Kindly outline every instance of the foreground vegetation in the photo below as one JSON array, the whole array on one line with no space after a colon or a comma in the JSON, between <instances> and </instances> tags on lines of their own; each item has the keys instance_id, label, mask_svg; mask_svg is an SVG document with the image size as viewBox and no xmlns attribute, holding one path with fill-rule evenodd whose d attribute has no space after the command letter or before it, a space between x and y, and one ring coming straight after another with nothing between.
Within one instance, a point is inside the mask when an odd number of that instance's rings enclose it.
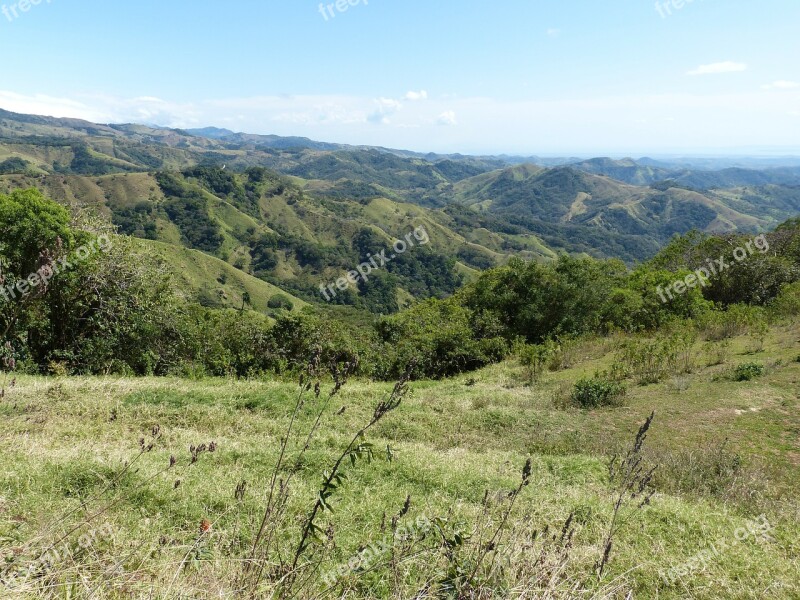
<instances>
[{"instance_id":1,"label":"foreground vegetation","mask_svg":"<svg viewBox=\"0 0 800 600\"><path fill-rule=\"evenodd\" d=\"M563 256L547 265L513 259L505 266L487 271L446 299L429 299L395 315L374 318L348 308L316 308L231 273L222 273L241 297L239 310L219 310L192 302L180 283L202 276L203 263L182 256L193 272L177 279L167 251L155 256L90 213L71 212L32 190L0 196L0 405L1 429L0 566L3 595L35 598L128 598L265 597L284 598L479 598L512 597L595 598L780 598L798 596L798 376L800 372L800 221L790 221L760 239L743 260L728 257L752 241L746 236L678 236L652 260L630 271L623 263ZM677 286L719 256L732 264L703 286Z\"/></svg>"},{"instance_id":2,"label":"foreground vegetation","mask_svg":"<svg viewBox=\"0 0 800 600\"><path fill-rule=\"evenodd\" d=\"M644 387L631 382L622 407L587 411L572 406L564 392L583 377L611 368L626 339L583 339L573 348L570 367L545 371L532 386L527 368L511 360L450 381L421 381L359 442L360 451L314 521L321 534L304 549L290 597L528 597L667 598L790 598L800 594L798 555L798 396L800 328L789 324L768 331L761 351L753 352L753 335L734 337L723 364L709 366L703 341L693 346L696 359L690 372ZM319 500L320 483L358 430L373 419L376 405L390 394L391 386L352 379L326 402L336 383L325 377L318 398L311 387L297 413L297 382L286 380L243 381L19 376L0 406L4 423L0 459L3 495L0 502L4 597L57 598L182 598L243 597L254 579L244 568L270 497L270 481L293 417L297 414L278 480L291 483L282 508L270 516L276 528L269 550L255 554L264 570L255 589L258 595L281 594L309 512ZM612 455L625 452L650 411L657 411L641 450L643 465L659 465L647 487L655 492L646 507L627 504L602 577L597 575L617 497L607 468ZM411 536L371 562L346 566L360 551L391 539L395 530ZM687 564L699 552L728 542L725 550L667 584L662 574ZM762 514L771 527L767 535L736 541L736 532ZM732 376L737 365L756 362L766 368L764 375L742 383ZM321 425L305 453L302 445L322 409ZM529 458L528 485L520 485Z\"/></svg>"},{"instance_id":3,"label":"foreground vegetation","mask_svg":"<svg viewBox=\"0 0 800 600\"><path fill-rule=\"evenodd\" d=\"M71 214L33 189L0 196L0 333L17 371L35 373L109 374L253 377L262 374L300 373L315 347L321 348L323 362L350 361L358 374L389 381L408 371L412 378L440 378L474 370L516 354L524 345L551 346L540 350L559 355L575 335L661 332L670 338L679 329L717 329L720 340L744 328L764 329L769 323L800 315L800 220L789 221L754 243L747 235L714 237L694 234L676 238L652 260L631 271L621 262L562 256L547 265L512 258L507 266L486 271L445 300L430 299L392 316L373 318L366 313L336 311L329 307L293 311L305 304L276 292L271 298L242 280L240 309L217 310L191 301L161 254L151 254L127 237L114 235L106 222L88 213ZM719 257L731 266L711 277L705 286L696 285L667 299L664 290L691 277ZM686 337L659 346L664 360L675 362ZM110 241L100 250L82 252L102 238ZM732 255L749 244L745 260L735 260ZM38 287L27 284L32 279L47 279ZM266 314L252 309L266 304ZM227 281L230 275L223 272L218 279Z\"/></svg>"}]
</instances>

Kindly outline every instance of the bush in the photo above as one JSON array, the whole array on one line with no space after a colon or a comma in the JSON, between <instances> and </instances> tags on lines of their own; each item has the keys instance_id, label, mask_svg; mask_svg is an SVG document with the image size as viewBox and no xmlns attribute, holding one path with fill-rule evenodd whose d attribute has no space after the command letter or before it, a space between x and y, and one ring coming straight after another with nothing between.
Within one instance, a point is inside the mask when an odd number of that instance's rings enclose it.
<instances>
[{"instance_id":1,"label":"bush","mask_svg":"<svg viewBox=\"0 0 800 600\"><path fill-rule=\"evenodd\" d=\"M715 311L706 314L699 321L699 325L703 331L706 339L710 341L718 341L743 335L757 323L764 319L764 311L759 307L738 304L730 306L725 312Z\"/></svg>"},{"instance_id":2,"label":"bush","mask_svg":"<svg viewBox=\"0 0 800 600\"><path fill-rule=\"evenodd\" d=\"M665 379L678 363L678 347L672 338L658 337L660 338L635 338L623 341L621 345L618 360L623 370L634 378L638 384L643 385L657 383Z\"/></svg>"},{"instance_id":3,"label":"bush","mask_svg":"<svg viewBox=\"0 0 800 600\"><path fill-rule=\"evenodd\" d=\"M704 351L706 355L706 366L712 366L725 364L729 357L731 349L731 341L727 339L716 341L705 342Z\"/></svg>"},{"instance_id":4,"label":"bush","mask_svg":"<svg viewBox=\"0 0 800 600\"><path fill-rule=\"evenodd\" d=\"M733 374L734 376L734 380L739 382L748 381L764 375L765 374L765 370L764 366L756 363L744 363L736 367Z\"/></svg>"},{"instance_id":5,"label":"bush","mask_svg":"<svg viewBox=\"0 0 800 600\"><path fill-rule=\"evenodd\" d=\"M267 305L271 309L278 309L293 310L293 304L289 297L283 294L274 294L269 300Z\"/></svg>"},{"instance_id":6,"label":"bush","mask_svg":"<svg viewBox=\"0 0 800 600\"><path fill-rule=\"evenodd\" d=\"M535 345L523 344L517 351L520 363L525 368L527 381L529 385L539 381L545 370L546 363L552 357L553 349L551 345Z\"/></svg>"},{"instance_id":7,"label":"bush","mask_svg":"<svg viewBox=\"0 0 800 600\"><path fill-rule=\"evenodd\" d=\"M451 299L446 301L430 300L423 302L397 315L380 320L376 326L379 337L387 349L382 358L384 364L378 376L389 379L397 377L410 368L413 379L426 378L438 379L477 369L503 359L509 353L509 344L502 338L494 336L476 339L476 334L472 327L475 321L474 314Z\"/></svg>"},{"instance_id":8,"label":"bush","mask_svg":"<svg viewBox=\"0 0 800 600\"><path fill-rule=\"evenodd\" d=\"M790 318L800 316L800 282L784 286L777 298L774 299L770 306L771 313L782 318Z\"/></svg>"},{"instance_id":9,"label":"bush","mask_svg":"<svg viewBox=\"0 0 800 600\"><path fill-rule=\"evenodd\" d=\"M595 408L605 406L621 406L621 400L626 393L626 388L623 384L601 376L596 375L592 378L584 378L577 381L573 389L571 397L573 403L583 408Z\"/></svg>"}]
</instances>

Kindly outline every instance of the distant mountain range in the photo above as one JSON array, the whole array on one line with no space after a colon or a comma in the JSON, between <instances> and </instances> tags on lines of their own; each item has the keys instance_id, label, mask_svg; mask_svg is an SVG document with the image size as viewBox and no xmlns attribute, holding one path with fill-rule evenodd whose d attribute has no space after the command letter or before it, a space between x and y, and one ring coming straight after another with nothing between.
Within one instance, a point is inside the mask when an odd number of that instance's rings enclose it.
<instances>
[{"instance_id":1,"label":"distant mountain range","mask_svg":"<svg viewBox=\"0 0 800 600\"><path fill-rule=\"evenodd\" d=\"M0 191L35 185L60 202L94 207L114 221L124 234L197 250L304 299L318 302L317 286L354 267L364 254L407 234L414 226L423 225L431 232L431 244L387 269L385 277L338 300L380 312L392 311L414 298L451 294L462 278L516 255L547 261L561 252L620 258L630 263L648 258L673 235L695 229L710 232L766 229L800 213L800 159L785 159L713 169L714 160L593 159L444 155L318 142L306 138L254 135L210 127L186 131L132 124L104 125L78 120L18 114L0 110ZM238 296L218 280L220 273L192 286L207 304Z\"/></svg>"}]
</instances>

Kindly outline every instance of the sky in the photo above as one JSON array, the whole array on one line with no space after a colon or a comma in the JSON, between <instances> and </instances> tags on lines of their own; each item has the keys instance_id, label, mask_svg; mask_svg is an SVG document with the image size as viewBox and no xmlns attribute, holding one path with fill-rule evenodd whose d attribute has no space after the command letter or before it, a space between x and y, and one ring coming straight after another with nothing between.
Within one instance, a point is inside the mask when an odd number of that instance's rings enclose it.
<instances>
[{"instance_id":1,"label":"sky","mask_svg":"<svg viewBox=\"0 0 800 600\"><path fill-rule=\"evenodd\" d=\"M17 112L81 118L100 123L133 122L179 128L214 126L250 133L304 136L324 141L448 153L595 156L769 154L800 154L800 2L793 0L375 0L164 0L0 0L0 108Z\"/></svg>"}]
</instances>

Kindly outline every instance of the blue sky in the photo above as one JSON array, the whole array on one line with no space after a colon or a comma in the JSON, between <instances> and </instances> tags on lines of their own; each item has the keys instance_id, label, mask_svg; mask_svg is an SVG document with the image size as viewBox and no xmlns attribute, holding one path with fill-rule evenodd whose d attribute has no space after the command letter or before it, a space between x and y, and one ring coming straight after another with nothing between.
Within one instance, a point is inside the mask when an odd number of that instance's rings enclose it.
<instances>
[{"instance_id":1,"label":"blue sky","mask_svg":"<svg viewBox=\"0 0 800 600\"><path fill-rule=\"evenodd\" d=\"M218 126L253 133L306 136L320 140L444 152L485 153L616 155L800 153L800 2L794 0L508 0L341 0L320 4L319 0L39 0L0 0L0 107L14 111L84 118L99 122L134 122L180 127Z\"/></svg>"}]
</instances>

